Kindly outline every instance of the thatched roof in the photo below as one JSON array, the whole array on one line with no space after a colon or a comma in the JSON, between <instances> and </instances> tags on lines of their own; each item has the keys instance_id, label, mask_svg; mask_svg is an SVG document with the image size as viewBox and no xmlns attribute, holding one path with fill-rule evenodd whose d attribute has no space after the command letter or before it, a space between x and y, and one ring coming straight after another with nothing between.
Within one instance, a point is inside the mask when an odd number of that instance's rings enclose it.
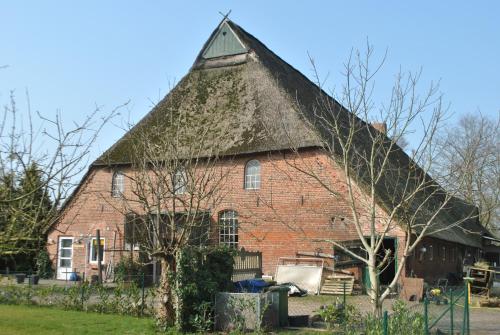
<instances>
[{"instance_id":1,"label":"thatched roof","mask_svg":"<svg viewBox=\"0 0 500 335\"><path fill-rule=\"evenodd\" d=\"M322 141L318 139L318 129L311 129L317 116L317 98L319 93L325 94L320 88L270 50L257 39L230 20L224 19L214 31L206 42L188 73L167 96L132 129L92 164L95 166L125 164L131 163L133 153L131 144L137 133L149 133L150 140L154 142L156 137L163 135L158 133L158 129L168 129L176 115L181 115L195 135L198 128L203 127L214 130L215 137L207 141L206 156L211 154L210 146L216 141L220 147L219 154L226 155L236 155L289 149L291 140L296 148L321 147ZM476 218L466 220L463 224L471 234L459 228L434 233L434 237L476 247L481 247L481 229ZM436 227L446 228L450 223L459 221L475 212L476 208L454 197L436 219ZM398 186L389 182L381 188L378 197L382 206L389 207L394 205L393 198ZM401 150L396 150L394 156L394 164L410 165L410 158ZM347 115L348 111L329 96L331 103L337 106L338 112ZM356 140L361 144L368 139L363 137ZM293 129L292 133L284 134L285 130ZM221 141L220 133L222 129L224 134Z\"/></svg>"},{"instance_id":2,"label":"thatched roof","mask_svg":"<svg viewBox=\"0 0 500 335\"><path fill-rule=\"evenodd\" d=\"M300 139L299 147L309 147L319 145L313 132L301 121L295 106L295 94L299 95L301 99L313 99L317 87L299 72L278 57L252 36L230 21L225 21L220 24L228 24L248 48L247 53L214 59L204 59L201 53L188 73L166 97L129 132L94 162L95 166L130 162L131 149L130 142L136 134L143 131L160 120L169 125L171 113L189 115L193 126L217 126L224 129L224 147L220 153L229 155L270 151L289 148L289 141L285 135L279 136L284 132L283 121L287 128L294 127L296 136ZM272 139L266 135L270 133L275 134Z\"/></svg>"}]
</instances>

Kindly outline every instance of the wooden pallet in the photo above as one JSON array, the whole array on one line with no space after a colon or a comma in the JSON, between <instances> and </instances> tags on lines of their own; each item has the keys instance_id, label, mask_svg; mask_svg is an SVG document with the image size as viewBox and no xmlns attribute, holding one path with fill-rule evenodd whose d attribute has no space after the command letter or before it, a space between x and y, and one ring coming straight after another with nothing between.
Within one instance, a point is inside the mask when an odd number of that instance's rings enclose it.
<instances>
[{"instance_id":1,"label":"wooden pallet","mask_svg":"<svg viewBox=\"0 0 500 335\"><path fill-rule=\"evenodd\" d=\"M320 291L320 294L338 295L342 295L344 292L344 282L345 284L345 294L351 295L353 291L354 283L354 276L346 276L332 275L327 277L326 277Z\"/></svg>"},{"instance_id":2,"label":"wooden pallet","mask_svg":"<svg viewBox=\"0 0 500 335\"><path fill-rule=\"evenodd\" d=\"M472 279L471 288L471 293L476 294L489 296L489 289L491 285L491 277L493 272L489 269L475 267L471 267L469 277L473 278Z\"/></svg>"}]
</instances>

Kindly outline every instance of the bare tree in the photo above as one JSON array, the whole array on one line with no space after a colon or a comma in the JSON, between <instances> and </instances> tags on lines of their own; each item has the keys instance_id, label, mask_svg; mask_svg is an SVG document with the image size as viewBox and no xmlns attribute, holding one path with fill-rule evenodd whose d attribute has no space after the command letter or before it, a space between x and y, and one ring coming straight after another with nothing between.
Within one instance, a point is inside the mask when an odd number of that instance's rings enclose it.
<instances>
[{"instance_id":1,"label":"bare tree","mask_svg":"<svg viewBox=\"0 0 500 335\"><path fill-rule=\"evenodd\" d=\"M105 115L98 106L80 123L72 123L69 127L62 119L58 112L53 119L38 113L34 117L31 111L28 92L26 96L28 109L25 113L18 110L13 92L11 92L10 101L5 105L0 124L0 257L13 257L17 255L32 254L41 250L45 244L47 231L59 217L59 207L69 196L82 172L87 166L89 153L103 127L118 113L118 107Z\"/></svg>"},{"instance_id":2,"label":"bare tree","mask_svg":"<svg viewBox=\"0 0 500 335\"><path fill-rule=\"evenodd\" d=\"M484 227L491 229L498 229L494 224L499 222L500 214L500 113L496 118L484 116L478 111L477 113L463 115L458 122L458 124L447 129L443 136L439 137L438 144L439 154L435 165L432 170L432 174L438 176L440 182L446 189L457 192L459 196L467 201L476 205L479 209L479 218Z\"/></svg>"},{"instance_id":3,"label":"bare tree","mask_svg":"<svg viewBox=\"0 0 500 335\"><path fill-rule=\"evenodd\" d=\"M309 179L313 179L335 198L344 201L349 208L350 216L345 218L346 223L355 230L363 252L355 252L343 241L330 238L315 239L319 242L328 242L350 256L366 265L371 283L368 293L373 304L373 312L380 316L383 302L395 289L405 265L406 260L424 236L459 226L474 215L472 210L452 222L444 222L442 217L454 204L457 200L452 193L446 192L426 173L435 158L434 140L445 115L437 85L432 85L422 96L418 92L419 74L398 74L387 104L376 105L373 98L374 80L384 61L372 68L373 49L369 44L365 53L354 52L345 65L345 84L335 100L321 89L321 83L313 60L311 60L316 76L318 91L313 106L304 107L301 100L297 100L297 109L317 138L322 151L331 165L342 171L342 176L335 178L313 162L303 159L293 128L283 123L295 155L287 155L288 164L300 171ZM398 247L402 255L398 259L395 275L387 287L381 288L378 278L395 256L390 249L384 250L383 242L387 236L406 236L403 245ZM422 135L420 141L414 144L410 156L397 144L415 130L416 126ZM373 127L370 120L378 120L384 129Z\"/></svg>"},{"instance_id":4,"label":"bare tree","mask_svg":"<svg viewBox=\"0 0 500 335\"><path fill-rule=\"evenodd\" d=\"M156 314L159 324L172 326L178 319L179 301L170 278L176 273L176 263L180 250L190 245L206 245L211 236L211 212L223 199L226 179L232 168L231 158L227 157L221 162L223 150L221 139L226 133L222 114L205 114L199 111L168 110L158 118L150 117L146 122L131 129L124 139L127 143L130 164L127 169L122 168L129 191L125 191L121 196L121 204L113 206L135 221L135 232L140 250L152 260L159 260L161 267L161 275L158 290L160 301Z\"/></svg>"}]
</instances>

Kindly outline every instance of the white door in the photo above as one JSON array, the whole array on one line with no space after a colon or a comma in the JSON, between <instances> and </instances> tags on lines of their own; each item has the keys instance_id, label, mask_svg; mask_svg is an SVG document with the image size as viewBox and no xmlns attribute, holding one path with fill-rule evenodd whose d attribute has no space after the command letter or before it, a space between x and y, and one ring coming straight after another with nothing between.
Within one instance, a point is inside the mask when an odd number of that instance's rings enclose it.
<instances>
[{"instance_id":1,"label":"white door","mask_svg":"<svg viewBox=\"0 0 500 335\"><path fill-rule=\"evenodd\" d=\"M59 237L59 245L57 273L57 279L68 280L72 271L73 242L73 237Z\"/></svg>"}]
</instances>

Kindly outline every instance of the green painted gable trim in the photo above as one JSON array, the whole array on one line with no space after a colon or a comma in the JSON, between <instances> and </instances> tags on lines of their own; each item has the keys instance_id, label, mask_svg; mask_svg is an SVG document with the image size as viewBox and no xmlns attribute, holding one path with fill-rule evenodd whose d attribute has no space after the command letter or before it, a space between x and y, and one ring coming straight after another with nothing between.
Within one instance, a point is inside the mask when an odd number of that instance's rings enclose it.
<instances>
[{"instance_id":1,"label":"green painted gable trim","mask_svg":"<svg viewBox=\"0 0 500 335\"><path fill-rule=\"evenodd\" d=\"M216 34L211 40L205 50L203 51L202 56L205 59L227 56L246 53L248 49L239 39L225 20L220 26Z\"/></svg>"}]
</instances>

